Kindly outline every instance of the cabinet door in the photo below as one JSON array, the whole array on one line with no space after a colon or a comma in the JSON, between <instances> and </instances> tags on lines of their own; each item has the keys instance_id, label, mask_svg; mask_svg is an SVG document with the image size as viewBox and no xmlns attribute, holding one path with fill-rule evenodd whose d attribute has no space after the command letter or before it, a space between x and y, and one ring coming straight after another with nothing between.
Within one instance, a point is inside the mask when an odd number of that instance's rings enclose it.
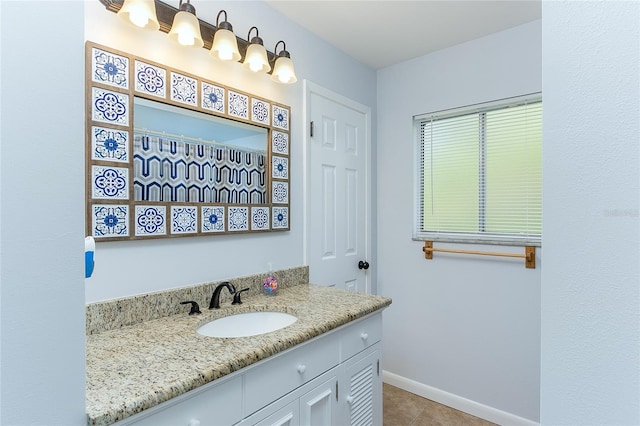
<instances>
[{"instance_id":1,"label":"cabinet door","mask_svg":"<svg viewBox=\"0 0 640 426\"><path fill-rule=\"evenodd\" d=\"M271 415L265 419L254 424L256 426L299 426L300 424L298 403L297 399L286 406Z\"/></svg>"},{"instance_id":2,"label":"cabinet door","mask_svg":"<svg viewBox=\"0 0 640 426\"><path fill-rule=\"evenodd\" d=\"M356 426L373 426L382 425L382 387L379 362L380 356L380 344L376 344L367 350L354 357L344 364L344 373L340 387L341 397L345 403L342 413L343 417L341 424Z\"/></svg>"},{"instance_id":3,"label":"cabinet door","mask_svg":"<svg viewBox=\"0 0 640 426\"><path fill-rule=\"evenodd\" d=\"M300 412L300 424L306 426L323 426L341 424L335 420L338 418L337 411L338 407L337 396L337 391L338 381L337 376L333 376L329 380L325 381L301 397L299 406Z\"/></svg>"}]
</instances>

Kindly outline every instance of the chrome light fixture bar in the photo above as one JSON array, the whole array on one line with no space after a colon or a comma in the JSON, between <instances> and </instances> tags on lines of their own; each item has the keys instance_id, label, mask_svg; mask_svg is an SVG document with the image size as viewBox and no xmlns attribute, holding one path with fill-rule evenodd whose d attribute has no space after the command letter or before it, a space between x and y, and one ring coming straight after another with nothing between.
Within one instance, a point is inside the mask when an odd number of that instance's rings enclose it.
<instances>
[{"instance_id":1,"label":"chrome light fixture bar","mask_svg":"<svg viewBox=\"0 0 640 426\"><path fill-rule=\"evenodd\" d=\"M159 30L168 34L171 30L176 14L181 11L183 5L188 4L193 8L187 0L184 4L181 0L181 10L160 1L154 1L157 18L159 25ZM201 38L203 42L202 47L208 50L212 49L215 34L219 30L229 30L231 33L231 26L226 20L226 12L227 11L220 11L218 17L224 12L225 17L225 21L217 23L218 27L196 17L200 27ZM265 49L269 69L275 71L276 63L277 59L288 58L290 62L290 55L285 49L278 55ZM252 45L251 40L245 40L234 35L236 40L240 57L239 59L235 59L235 54L232 60L240 60L244 63L248 48ZM118 13L123 6L124 0L99 0L109 12ZM271 76L273 80L282 83L287 83L286 78L275 77ZM288 78L288 83L293 83L297 80L293 72L293 78ZM211 54L221 59L219 52L215 51ZM256 35L253 39L257 38L257 27L256 30ZM192 12L195 17L195 11ZM291 63L291 71L293 67Z\"/></svg>"}]
</instances>

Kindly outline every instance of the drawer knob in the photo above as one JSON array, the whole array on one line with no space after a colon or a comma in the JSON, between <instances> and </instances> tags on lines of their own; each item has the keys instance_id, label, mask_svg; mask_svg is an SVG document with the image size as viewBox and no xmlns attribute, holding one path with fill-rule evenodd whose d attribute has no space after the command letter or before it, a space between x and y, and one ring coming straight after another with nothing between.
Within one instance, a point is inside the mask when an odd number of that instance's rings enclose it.
<instances>
[{"instance_id":1,"label":"drawer knob","mask_svg":"<svg viewBox=\"0 0 640 426\"><path fill-rule=\"evenodd\" d=\"M201 426L201 421L197 419L193 419L189 422L188 426Z\"/></svg>"},{"instance_id":2,"label":"drawer knob","mask_svg":"<svg viewBox=\"0 0 640 426\"><path fill-rule=\"evenodd\" d=\"M346 397L346 400L349 405L352 405L355 399L353 396L350 395Z\"/></svg>"},{"instance_id":3,"label":"drawer knob","mask_svg":"<svg viewBox=\"0 0 640 426\"><path fill-rule=\"evenodd\" d=\"M297 370L299 374L304 374L306 370L306 366L304 364L300 364L299 366L298 364Z\"/></svg>"},{"instance_id":4,"label":"drawer knob","mask_svg":"<svg viewBox=\"0 0 640 426\"><path fill-rule=\"evenodd\" d=\"M366 341L368 338L368 334L366 333L362 333L361 335L361 339L364 341Z\"/></svg>"}]
</instances>

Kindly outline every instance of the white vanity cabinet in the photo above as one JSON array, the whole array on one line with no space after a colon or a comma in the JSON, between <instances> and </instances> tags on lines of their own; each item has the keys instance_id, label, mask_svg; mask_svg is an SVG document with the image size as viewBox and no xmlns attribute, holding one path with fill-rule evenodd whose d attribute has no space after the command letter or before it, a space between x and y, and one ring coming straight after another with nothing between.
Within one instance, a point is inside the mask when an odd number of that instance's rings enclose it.
<instances>
[{"instance_id":1,"label":"white vanity cabinet","mask_svg":"<svg viewBox=\"0 0 640 426\"><path fill-rule=\"evenodd\" d=\"M284 425L288 426L305 425L321 426L334 425L382 426L382 382L380 369L382 321L381 312L347 325L307 344L307 351L318 354L320 359L325 359L323 354L338 347L340 356L338 360L330 370L289 393L280 399L266 406L243 421L240 426L273 426ZM287 371L270 370L271 379L256 387L252 394L257 393L272 385L280 387L277 377L286 377Z\"/></svg>"},{"instance_id":2,"label":"white vanity cabinet","mask_svg":"<svg viewBox=\"0 0 640 426\"><path fill-rule=\"evenodd\" d=\"M191 391L164 403L122 421L119 425L152 426L198 426L221 425L232 425L242 419L242 380L240 376L219 379L219 383L213 382Z\"/></svg>"},{"instance_id":3,"label":"white vanity cabinet","mask_svg":"<svg viewBox=\"0 0 640 426\"><path fill-rule=\"evenodd\" d=\"M382 383L380 367L382 315L379 311L364 318L352 322L197 389L124 420L119 425L221 426L228 425L246 426L353 425L382 425Z\"/></svg>"}]
</instances>

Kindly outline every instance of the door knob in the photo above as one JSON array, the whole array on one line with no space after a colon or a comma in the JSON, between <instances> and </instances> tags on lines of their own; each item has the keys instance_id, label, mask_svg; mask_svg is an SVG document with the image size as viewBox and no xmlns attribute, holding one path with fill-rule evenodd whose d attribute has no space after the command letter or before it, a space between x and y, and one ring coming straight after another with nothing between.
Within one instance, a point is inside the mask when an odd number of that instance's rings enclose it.
<instances>
[{"instance_id":1,"label":"door knob","mask_svg":"<svg viewBox=\"0 0 640 426\"><path fill-rule=\"evenodd\" d=\"M359 269L363 269L367 270L369 267L370 266L368 262L366 261L361 261L363 260L359 261L358 266Z\"/></svg>"}]
</instances>

